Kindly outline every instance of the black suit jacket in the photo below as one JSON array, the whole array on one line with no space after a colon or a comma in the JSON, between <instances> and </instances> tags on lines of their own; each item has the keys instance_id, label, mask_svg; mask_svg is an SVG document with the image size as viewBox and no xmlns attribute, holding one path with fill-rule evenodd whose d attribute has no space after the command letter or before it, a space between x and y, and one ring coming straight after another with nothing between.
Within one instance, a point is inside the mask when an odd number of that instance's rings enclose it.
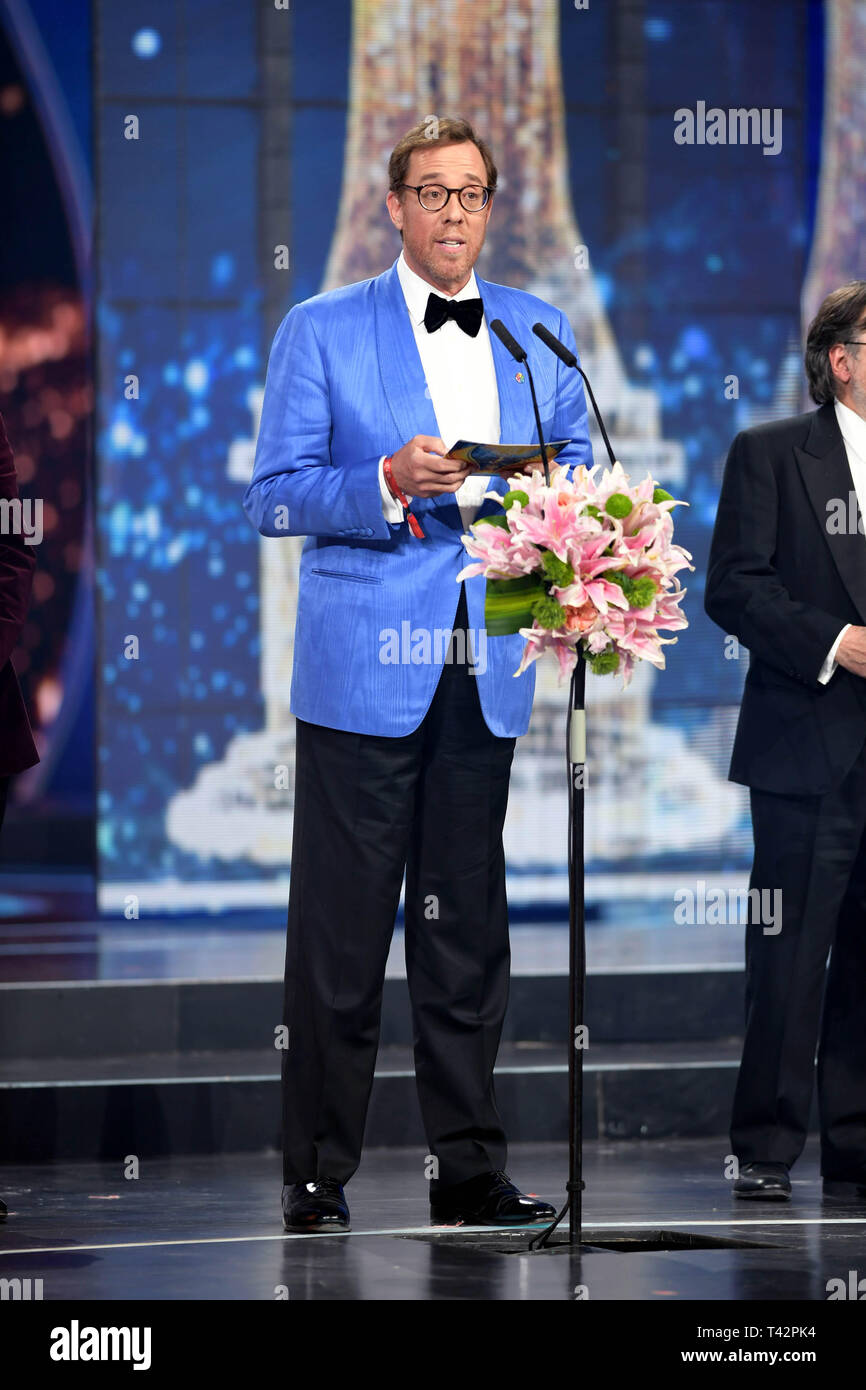
<instances>
[{"instance_id":1,"label":"black suit jacket","mask_svg":"<svg viewBox=\"0 0 866 1390\"><path fill-rule=\"evenodd\" d=\"M711 619L749 649L750 659L729 773L730 780L768 791L791 794L821 794L839 785L866 741L866 681L839 666L827 685L821 685L816 677L843 624L866 625L866 536L857 530L834 534L827 505L843 503L847 515L854 484L832 402L813 412L745 430L735 437L727 459L708 564L704 607ZM850 503L862 528L856 497Z\"/></svg>"},{"instance_id":2,"label":"black suit jacket","mask_svg":"<svg viewBox=\"0 0 866 1390\"><path fill-rule=\"evenodd\" d=\"M26 543L22 536L9 530L5 535L0 526L0 776L18 773L40 762L11 657L27 615L36 560L36 550ZM0 498L11 499L18 497L17 480L11 447L0 415Z\"/></svg>"}]
</instances>

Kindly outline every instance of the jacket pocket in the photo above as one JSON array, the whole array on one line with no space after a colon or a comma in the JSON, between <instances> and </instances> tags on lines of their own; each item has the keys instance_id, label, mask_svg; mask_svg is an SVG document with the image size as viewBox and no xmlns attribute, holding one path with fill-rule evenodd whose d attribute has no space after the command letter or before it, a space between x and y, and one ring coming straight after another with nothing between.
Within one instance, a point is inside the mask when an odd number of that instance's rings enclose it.
<instances>
[{"instance_id":1,"label":"jacket pocket","mask_svg":"<svg viewBox=\"0 0 866 1390\"><path fill-rule=\"evenodd\" d=\"M311 573L326 577L341 579L356 582L374 584L382 584L383 580L379 577L317 567L311 567Z\"/></svg>"}]
</instances>

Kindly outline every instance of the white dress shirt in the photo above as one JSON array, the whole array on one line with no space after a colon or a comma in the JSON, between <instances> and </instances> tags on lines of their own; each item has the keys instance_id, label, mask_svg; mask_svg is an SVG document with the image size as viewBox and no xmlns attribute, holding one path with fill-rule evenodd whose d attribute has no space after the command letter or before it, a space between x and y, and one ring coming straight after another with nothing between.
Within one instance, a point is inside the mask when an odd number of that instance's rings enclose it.
<instances>
[{"instance_id":1,"label":"white dress shirt","mask_svg":"<svg viewBox=\"0 0 866 1390\"><path fill-rule=\"evenodd\" d=\"M423 322L429 295L432 291L443 298L459 300L480 297L473 269L467 284L455 295L446 295L415 273L407 264L401 251L397 269L437 424L439 435L449 450L459 438L485 443L500 443L500 416L498 388L486 317L476 337L471 337L452 319L448 319L434 332L428 332ZM464 527L468 529L490 484L490 477L470 474L457 491L456 497ZM400 523L404 516L402 505L393 497L384 479L383 455L379 462L379 479L384 517L392 524Z\"/></svg>"},{"instance_id":2,"label":"white dress shirt","mask_svg":"<svg viewBox=\"0 0 866 1390\"><path fill-rule=\"evenodd\" d=\"M860 513L866 519L866 420L836 399L835 404L835 413L842 434ZM821 684L827 684L837 668L836 654L843 635L852 624L846 624L839 633L819 673L818 680Z\"/></svg>"}]
</instances>

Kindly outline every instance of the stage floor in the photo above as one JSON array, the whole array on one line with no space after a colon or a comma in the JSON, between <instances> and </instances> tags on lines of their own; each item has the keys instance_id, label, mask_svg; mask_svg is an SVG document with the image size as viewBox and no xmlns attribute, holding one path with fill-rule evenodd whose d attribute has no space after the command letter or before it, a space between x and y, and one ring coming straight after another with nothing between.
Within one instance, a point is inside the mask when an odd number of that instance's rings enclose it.
<instances>
[{"instance_id":1,"label":"stage floor","mask_svg":"<svg viewBox=\"0 0 866 1390\"><path fill-rule=\"evenodd\" d=\"M0 1188L11 1213L0 1229L0 1278L41 1279L43 1300L456 1300L771 1301L827 1301L829 1280L866 1276L866 1206L844 1208L823 1204L815 1140L792 1172L793 1198L786 1203L736 1201L722 1175L727 1143L721 1139L587 1144L585 1159L584 1238L588 1243L663 1232L738 1243L698 1249L520 1253L529 1235L429 1227L422 1154L417 1150L369 1150L346 1190L354 1226L349 1234L302 1236L283 1233L280 1214L280 1160L277 1154L142 1160L138 1179L125 1180L118 1165L80 1164L0 1168ZM559 1205L568 1161L564 1145L513 1145L508 1170L518 1185Z\"/></svg>"},{"instance_id":2,"label":"stage floor","mask_svg":"<svg viewBox=\"0 0 866 1390\"><path fill-rule=\"evenodd\" d=\"M203 918L145 920L119 924L99 921L23 921L4 914L0 900L0 982L227 980L283 978L286 939L284 915L258 914ZM742 970L744 962L744 928L738 925L690 927L660 926L655 920L636 917L636 924L587 923L587 959L589 972ZM568 970L568 930L567 921L511 924L512 975L566 975ZM405 978L404 933L399 925L394 931L385 974L390 978Z\"/></svg>"}]
</instances>

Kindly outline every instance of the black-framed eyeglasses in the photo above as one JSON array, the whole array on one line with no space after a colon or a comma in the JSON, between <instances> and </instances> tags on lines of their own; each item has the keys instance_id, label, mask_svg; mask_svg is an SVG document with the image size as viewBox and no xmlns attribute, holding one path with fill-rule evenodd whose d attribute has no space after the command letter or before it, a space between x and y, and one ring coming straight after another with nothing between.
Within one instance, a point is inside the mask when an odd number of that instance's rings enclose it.
<instances>
[{"instance_id":1,"label":"black-framed eyeglasses","mask_svg":"<svg viewBox=\"0 0 866 1390\"><path fill-rule=\"evenodd\" d=\"M840 340L843 345L857 345L866 346L866 340Z\"/></svg>"},{"instance_id":2,"label":"black-framed eyeglasses","mask_svg":"<svg viewBox=\"0 0 866 1390\"><path fill-rule=\"evenodd\" d=\"M448 188L434 183L418 186L414 186L404 183L399 186L416 192L420 205L426 210L433 212L442 210L447 205L451 195L456 193L463 209L468 212L478 212L487 205L492 189L481 185L468 185L461 188Z\"/></svg>"}]
</instances>

